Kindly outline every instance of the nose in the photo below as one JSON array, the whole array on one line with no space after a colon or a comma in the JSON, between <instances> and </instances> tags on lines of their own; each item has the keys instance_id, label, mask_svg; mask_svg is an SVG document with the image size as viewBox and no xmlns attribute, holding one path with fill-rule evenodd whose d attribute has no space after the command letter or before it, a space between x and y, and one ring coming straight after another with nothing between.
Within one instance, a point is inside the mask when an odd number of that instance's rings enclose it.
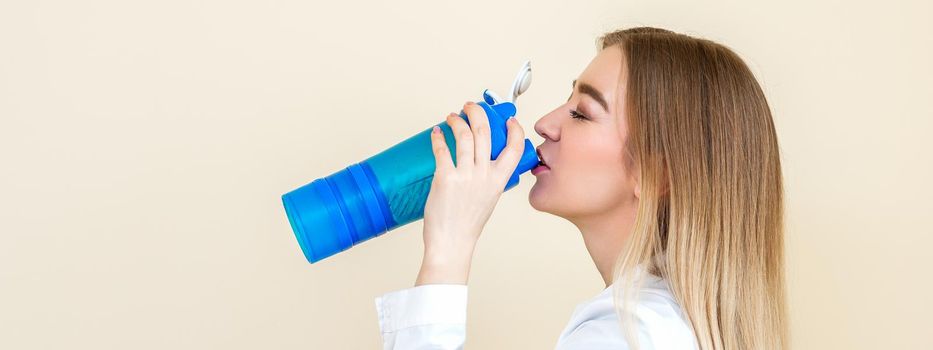
<instances>
[{"instance_id":1,"label":"nose","mask_svg":"<svg viewBox=\"0 0 933 350\"><path fill-rule=\"evenodd\" d=\"M556 115L560 108L558 108L539 119L534 125L535 132L546 140L554 141L558 141L560 136L559 130L560 130Z\"/></svg>"}]
</instances>

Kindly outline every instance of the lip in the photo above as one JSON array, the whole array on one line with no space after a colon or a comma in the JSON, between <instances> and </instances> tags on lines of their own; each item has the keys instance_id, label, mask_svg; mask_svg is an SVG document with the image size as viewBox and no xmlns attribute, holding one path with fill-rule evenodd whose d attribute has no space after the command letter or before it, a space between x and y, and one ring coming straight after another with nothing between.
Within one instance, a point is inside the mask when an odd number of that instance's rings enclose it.
<instances>
[{"instance_id":1,"label":"lip","mask_svg":"<svg viewBox=\"0 0 933 350\"><path fill-rule=\"evenodd\" d=\"M540 146L536 148L536 152L539 160L539 162L537 166L531 170L532 175L536 176L540 173L550 171L550 168L543 154Z\"/></svg>"},{"instance_id":2,"label":"lip","mask_svg":"<svg viewBox=\"0 0 933 350\"><path fill-rule=\"evenodd\" d=\"M536 148L536 152L539 160L539 165L543 165L549 168L549 166L547 160L545 159L540 147L540 146Z\"/></svg>"},{"instance_id":3,"label":"lip","mask_svg":"<svg viewBox=\"0 0 933 350\"><path fill-rule=\"evenodd\" d=\"M532 169L531 171L532 175L538 176L537 175L543 172L549 172L550 170L550 168L545 165L538 165L538 166Z\"/></svg>"}]
</instances>

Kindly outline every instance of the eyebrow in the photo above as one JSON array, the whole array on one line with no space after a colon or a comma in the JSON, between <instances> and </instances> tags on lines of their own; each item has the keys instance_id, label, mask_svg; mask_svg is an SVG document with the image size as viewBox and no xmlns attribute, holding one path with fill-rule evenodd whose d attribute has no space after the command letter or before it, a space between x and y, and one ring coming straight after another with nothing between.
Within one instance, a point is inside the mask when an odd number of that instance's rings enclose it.
<instances>
[{"instance_id":1,"label":"eyebrow","mask_svg":"<svg viewBox=\"0 0 933 350\"><path fill-rule=\"evenodd\" d=\"M596 88L589 84L584 82L580 82L579 87L581 93L589 95L598 102L605 111L608 112L608 104L603 96ZM577 87L577 82L576 78L573 82L572 87L575 88Z\"/></svg>"}]
</instances>

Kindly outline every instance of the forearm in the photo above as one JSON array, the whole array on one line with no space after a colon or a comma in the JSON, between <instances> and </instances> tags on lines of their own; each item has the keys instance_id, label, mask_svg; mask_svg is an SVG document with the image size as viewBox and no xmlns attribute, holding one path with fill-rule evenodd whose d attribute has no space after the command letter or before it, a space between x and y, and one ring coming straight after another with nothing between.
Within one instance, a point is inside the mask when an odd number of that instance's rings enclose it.
<instances>
[{"instance_id":1,"label":"forearm","mask_svg":"<svg viewBox=\"0 0 933 350\"><path fill-rule=\"evenodd\" d=\"M428 284L461 284L466 285L468 281L475 242L464 242L449 242L437 243L433 242L425 246L424 254L421 267L414 286Z\"/></svg>"}]
</instances>

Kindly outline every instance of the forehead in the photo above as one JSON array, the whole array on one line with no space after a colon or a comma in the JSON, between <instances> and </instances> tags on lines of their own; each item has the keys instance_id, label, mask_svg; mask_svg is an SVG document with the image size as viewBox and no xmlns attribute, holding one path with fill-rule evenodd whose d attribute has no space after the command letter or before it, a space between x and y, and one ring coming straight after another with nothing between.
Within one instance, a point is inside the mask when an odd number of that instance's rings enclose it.
<instances>
[{"instance_id":1,"label":"forehead","mask_svg":"<svg viewBox=\"0 0 933 350\"><path fill-rule=\"evenodd\" d=\"M619 89L624 86L625 77L620 75L624 73L622 69L623 61L623 57L621 49L618 46L614 45L601 50L591 61L578 78L578 82L585 82L595 87L606 98L610 108L614 108L618 99L619 93Z\"/></svg>"}]
</instances>

